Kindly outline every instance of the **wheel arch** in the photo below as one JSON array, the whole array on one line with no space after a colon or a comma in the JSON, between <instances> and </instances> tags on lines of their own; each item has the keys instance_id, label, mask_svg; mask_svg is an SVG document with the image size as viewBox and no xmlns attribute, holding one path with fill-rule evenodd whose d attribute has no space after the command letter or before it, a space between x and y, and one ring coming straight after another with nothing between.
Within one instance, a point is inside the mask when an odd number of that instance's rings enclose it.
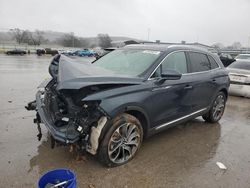
<instances>
[{"instance_id":1,"label":"wheel arch","mask_svg":"<svg viewBox=\"0 0 250 188\"><path fill-rule=\"evenodd\" d=\"M139 107L133 106L128 106L124 112L125 113L129 114L137 118L140 122L143 129L143 134L145 138L147 136L150 124L149 118L145 111Z\"/></svg>"},{"instance_id":2,"label":"wheel arch","mask_svg":"<svg viewBox=\"0 0 250 188\"><path fill-rule=\"evenodd\" d=\"M124 113L126 113L132 115L137 118L140 122L143 129L143 133L144 137L147 137L149 129L150 129L150 119L147 113L144 109L144 108L139 106L135 104L129 104L131 105L121 106L117 108L113 111L111 113L107 113L110 115L107 124L104 128L101 135L101 139L103 139L103 137L106 133L110 126L112 126L112 123L115 118L120 115Z\"/></svg>"},{"instance_id":3,"label":"wheel arch","mask_svg":"<svg viewBox=\"0 0 250 188\"><path fill-rule=\"evenodd\" d=\"M223 92L225 95L227 99L228 97L228 92L226 88L223 88L219 90L219 92Z\"/></svg>"}]
</instances>

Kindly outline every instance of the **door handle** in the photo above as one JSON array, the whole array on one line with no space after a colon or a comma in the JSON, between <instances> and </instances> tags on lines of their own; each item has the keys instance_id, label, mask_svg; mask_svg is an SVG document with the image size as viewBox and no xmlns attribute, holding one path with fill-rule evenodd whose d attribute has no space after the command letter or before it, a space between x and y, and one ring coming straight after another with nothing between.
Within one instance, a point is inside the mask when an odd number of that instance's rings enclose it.
<instances>
[{"instance_id":1,"label":"door handle","mask_svg":"<svg viewBox=\"0 0 250 188\"><path fill-rule=\"evenodd\" d=\"M190 85L187 85L183 88L186 90L192 89L194 87Z\"/></svg>"}]
</instances>

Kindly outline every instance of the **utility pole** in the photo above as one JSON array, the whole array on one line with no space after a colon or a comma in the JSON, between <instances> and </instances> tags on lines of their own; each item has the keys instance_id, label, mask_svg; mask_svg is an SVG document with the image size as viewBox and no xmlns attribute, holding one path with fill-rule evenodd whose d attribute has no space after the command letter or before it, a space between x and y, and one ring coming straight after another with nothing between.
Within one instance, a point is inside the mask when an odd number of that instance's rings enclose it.
<instances>
[{"instance_id":1,"label":"utility pole","mask_svg":"<svg viewBox=\"0 0 250 188\"><path fill-rule=\"evenodd\" d=\"M151 29L149 28L147 29L148 33L148 40L149 42L150 34Z\"/></svg>"},{"instance_id":2,"label":"utility pole","mask_svg":"<svg viewBox=\"0 0 250 188\"><path fill-rule=\"evenodd\" d=\"M71 32L72 42L73 49L75 46L75 41L74 32Z\"/></svg>"},{"instance_id":3,"label":"utility pole","mask_svg":"<svg viewBox=\"0 0 250 188\"><path fill-rule=\"evenodd\" d=\"M248 46L247 47L249 53L250 50L250 35L248 38Z\"/></svg>"}]
</instances>

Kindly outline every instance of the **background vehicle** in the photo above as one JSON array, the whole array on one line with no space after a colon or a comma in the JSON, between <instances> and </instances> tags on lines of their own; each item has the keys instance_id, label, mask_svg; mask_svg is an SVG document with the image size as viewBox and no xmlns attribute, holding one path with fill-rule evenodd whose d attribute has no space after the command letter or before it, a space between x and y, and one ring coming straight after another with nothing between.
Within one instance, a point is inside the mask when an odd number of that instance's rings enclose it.
<instances>
[{"instance_id":1,"label":"background vehicle","mask_svg":"<svg viewBox=\"0 0 250 188\"><path fill-rule=\"evenodd\" d=\"M95 57L97 58L95 59L98 59L107 54L119 48L113 47L108 47L110 48L106 48L101 51L102 52L96 53Z\"/></svg>"},{"instance_id":2,"label":"background vehicle","mask_svg":"<svg viewBox=\"0 0 250 188\"><path fill-rule=\"evenodd\" d=\"M59 53L58 52L57 50L54 50L50 48L45 48L45 53L48 54L52 55L53 56Z\"/></svg>"},{"instance_id":3,"label":"background vehicle","mask_svg":"<svg viewBox=\"0 0 250 188\"><path fill-rule=\"evenodd\" d=\"M5 53L8 55L23 55L28 53L24 50L18 49L13 49L15 50L10 50Z\"/></svg>"},{"instance_id":4,"label":"background vehicle","mask_svg":"<svg viewBox=\"0 0 250 188\"><path fill-rule=\"evenodd\" d=\"M237 60L229 66L228 66L227 70L229 71L230 80L230 84L229 93L235 95L247 97L250 97L250 60Z\"/></svg>"},{"instance_id":5,"label":"background vehicle","mask_svg":"<svg viewBox=\"0 0 250 188\"><path fill-rule=\"evenodd\" d=\"M57 54L58 54L60 53L56 50L52 50L51 48L47 48L43 49L37 49L37 52L36 50L37 55L40 55L38 56L48 54L53 56Z\"/></svg>"},{"instance_id":6,"label":"background vehicle","mask_svg":"<svg viewBox=\"0 0 250 188\"><path fill-rule=\"evenodd\" d=\"M201 49L187 46L177 45L170 46L166 45L131 45L111 52L89 65L72 62L65 56L56 56L51 63L49 69L52 79L43 83L40 88L36 96L36 101L28 104L27 109L37 109L37 118L35 122L41 121L45 124L53 138L58 142L69 144L78 144L83 149L94 155L98 155L100 161L109 166L116 166L124 164L133 158L139 149L144 138L175 125L200 116L207 122L218 122L223 114L227 97L229 82L228 74L218 57Z\"/></svg>"},{"instance_id":7,"label":"background vehicle","mask_svg":"<svg viewBox=\"0 0 250 188\"><path fill-rule=\"evenodd\" d=\"M219 55L220 59L225 67L229 66L229 65L235 61L235 60L230 54L220 53Z\"/></svg>"},{"instance_id":8,"label":"background vehicle","mask_svg":"<svg viewBox=\"0 0 250 188\"><path fill-rule=\"evenodd\" d=\"M250 54L240 54L235 57L236 60L243 60L246 59L244 60L250 59Z\"/></svg>"},{"instance_id":9,"label":"background vehicle","mask_svg":"<svg viewBox=\"0 0 250 188\"><path fill-rule=\"evenodd\" d=\"M95 56L95 52L92 51L87 49L82 49L84 50L78 50L73 53L73 55L76 55L82 57L82 56L86 56L90 57Z\"/></svg>"},{"instance_id":10,"label":"background vehicle","mask_svg":"<svg viewBox=\"0 0 250 188\"><path fill-rule=\"evenodd\" d=\"M69 56L73 55L75 51L71 50L65 50L67 51L63 51L61 54Z\"/></svg>"}]
</instances>

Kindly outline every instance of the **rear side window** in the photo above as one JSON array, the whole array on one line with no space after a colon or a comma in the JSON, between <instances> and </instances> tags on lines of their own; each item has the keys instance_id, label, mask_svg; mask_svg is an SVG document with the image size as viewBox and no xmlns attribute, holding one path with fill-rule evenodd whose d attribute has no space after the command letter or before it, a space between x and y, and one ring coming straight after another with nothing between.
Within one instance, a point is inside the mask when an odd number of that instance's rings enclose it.
<instances>
[{"instance_id":1,"label":"rear side window","mask_svg":"<svg viewBox=\"0 0 250 188\"><path fill-rule=\"evenodd\" d=\"M214 69L219 67L217 63L215 62L214 58L212 58L209 54L208 57L210 62L211 68L212 69Z\"/></svg>"},{"instance_id":2,"label":"rear side window","mask_svg":"<svg viewBox=\"0 0 250 188\"><path fill-rule=\"evenodd\" d=\"M190 62L190 71L193 72L199 72L206 71L210 70L210 64L208 59L206 55L201 53L193 52L189 52Z\"/></svg>"}]
</instances>

